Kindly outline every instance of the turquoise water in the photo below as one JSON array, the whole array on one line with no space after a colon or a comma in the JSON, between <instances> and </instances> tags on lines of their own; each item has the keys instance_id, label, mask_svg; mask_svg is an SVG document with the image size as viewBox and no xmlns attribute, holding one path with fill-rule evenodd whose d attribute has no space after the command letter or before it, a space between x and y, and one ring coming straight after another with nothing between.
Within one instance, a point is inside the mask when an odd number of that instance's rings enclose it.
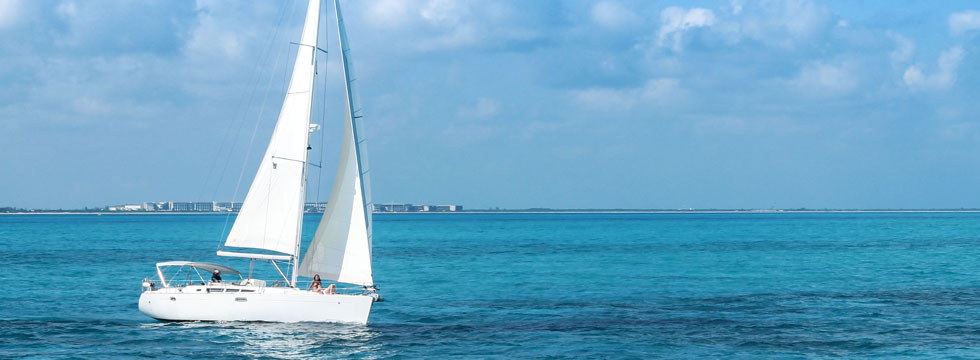
<instances>
[{"instance_id":1,"label":"turquoise water","mask_svg":"<svg viewBox=\"0 0 980 360\"><path fill-rule=\"evenodd\" d=\"M190 260L221 262L247 271L247 261L214 256L227 217L219 215L0 215L0 357L39 356L43 357L290 358L335 357L588 357L592 358L709 357L979 357L980 348L980 213L829 214L734 214L380 215L375 217L375 276L386 302L376 304L368 326L304 323L161 323L143 316L136 309L141 279L153 273L155 261ZM308 216L306 229L313 229L319 216Z\"/></svg>"}]
</instances>

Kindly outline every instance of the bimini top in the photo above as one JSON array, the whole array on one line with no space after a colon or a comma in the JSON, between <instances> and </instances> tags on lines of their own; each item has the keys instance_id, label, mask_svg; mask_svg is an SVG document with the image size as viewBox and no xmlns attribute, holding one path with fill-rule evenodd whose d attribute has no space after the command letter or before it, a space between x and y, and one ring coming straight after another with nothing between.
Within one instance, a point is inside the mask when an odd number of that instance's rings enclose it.
<instances>
[{"instance_id":1,"label":"bimini top","mask_svg":"<svg viewBox=\"0 0 980 360\"><path fill-rule=\"evenodd\" d=\"M221 274L227 274L241 276L240 272L232 268L217 264L201 262L179 261L169 261L167 262L156 263L156 267L173 266L188 266L205 271L210 273L216 270L220 271Z\"/></svg>"}]
</instances>

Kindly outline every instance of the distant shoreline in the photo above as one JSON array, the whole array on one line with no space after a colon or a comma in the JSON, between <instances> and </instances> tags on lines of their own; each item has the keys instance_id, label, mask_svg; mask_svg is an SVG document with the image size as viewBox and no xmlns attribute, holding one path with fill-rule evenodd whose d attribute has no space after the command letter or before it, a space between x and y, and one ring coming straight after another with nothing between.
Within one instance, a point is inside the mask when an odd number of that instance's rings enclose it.
<instances>
[{"instance_id":1,"label":"distant shoreline","mask_svg":"<svg viewBox=\"0 0 980 360\"><path fill-rule=\"evenodd\" d=\"M544 209L540 210L470 210L451 212L375 212L374 215L396 214L437 215L460 214L794 214L817 213L980 213L980 209L847 209L825 210L803 210L799 209L791 210L732 210L728 209L706 210L616 210L571 210ZM97 216L108 215L205 215L238 214L234 212L184 212L162 211L100 211L35 211L31 212L8 212L0 213L0 216L5 215L93 215ZM309 214L323 214L321 213L305 213Z\"/></svg>"}]
</instances>

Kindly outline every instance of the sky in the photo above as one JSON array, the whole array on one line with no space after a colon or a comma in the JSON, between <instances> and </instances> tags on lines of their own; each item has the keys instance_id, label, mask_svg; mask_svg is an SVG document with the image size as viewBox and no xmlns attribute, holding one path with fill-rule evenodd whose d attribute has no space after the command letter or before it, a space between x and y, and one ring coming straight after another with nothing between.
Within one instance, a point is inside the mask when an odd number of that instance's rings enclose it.
<instances>
[{"instance_id":1,"label":"sky","mask_svg":"<svg viewBox=\"0 0 980 360\"><path fill-rule=\"evenodd\" d=\"M342 2L364 112L374 201L463 205L465 209L507 208L980 208L980 67L980 5L971 1L580 1L380 0ZM223 201L243 199L275 122L303 17L303 1L0 0L0 205L33 208L80 208L149 201ZM312 170L308 200L326 201L339 153L343 94L331 5L319 42L331 53L320 65L315 120L324 126L314 137L311 162L323 165Z\"/></svg>"}]
</instances>

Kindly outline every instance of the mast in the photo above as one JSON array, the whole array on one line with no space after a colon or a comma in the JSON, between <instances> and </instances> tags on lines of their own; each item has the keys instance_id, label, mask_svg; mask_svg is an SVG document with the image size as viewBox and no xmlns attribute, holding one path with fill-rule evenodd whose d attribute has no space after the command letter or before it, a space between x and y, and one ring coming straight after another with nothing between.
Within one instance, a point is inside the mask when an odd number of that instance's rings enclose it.
<instances>
[{"instance_id":1,"label":"mast","mask_svg":"<svg viewBox=\"0 0 980 360\"><path fill-rule=\"evenodd\" d=\"M351 64L349 47L339 2L334 0L346 88L346 107L340 157L332 191L323 216L299 267L299 274L308 278L319 274L321 279L365 286L374 286L371 255L371 225L369 173L364 145L366 140L359 124L363 115L358 97L356 80Z\"/></svg>"}]
</instances>

